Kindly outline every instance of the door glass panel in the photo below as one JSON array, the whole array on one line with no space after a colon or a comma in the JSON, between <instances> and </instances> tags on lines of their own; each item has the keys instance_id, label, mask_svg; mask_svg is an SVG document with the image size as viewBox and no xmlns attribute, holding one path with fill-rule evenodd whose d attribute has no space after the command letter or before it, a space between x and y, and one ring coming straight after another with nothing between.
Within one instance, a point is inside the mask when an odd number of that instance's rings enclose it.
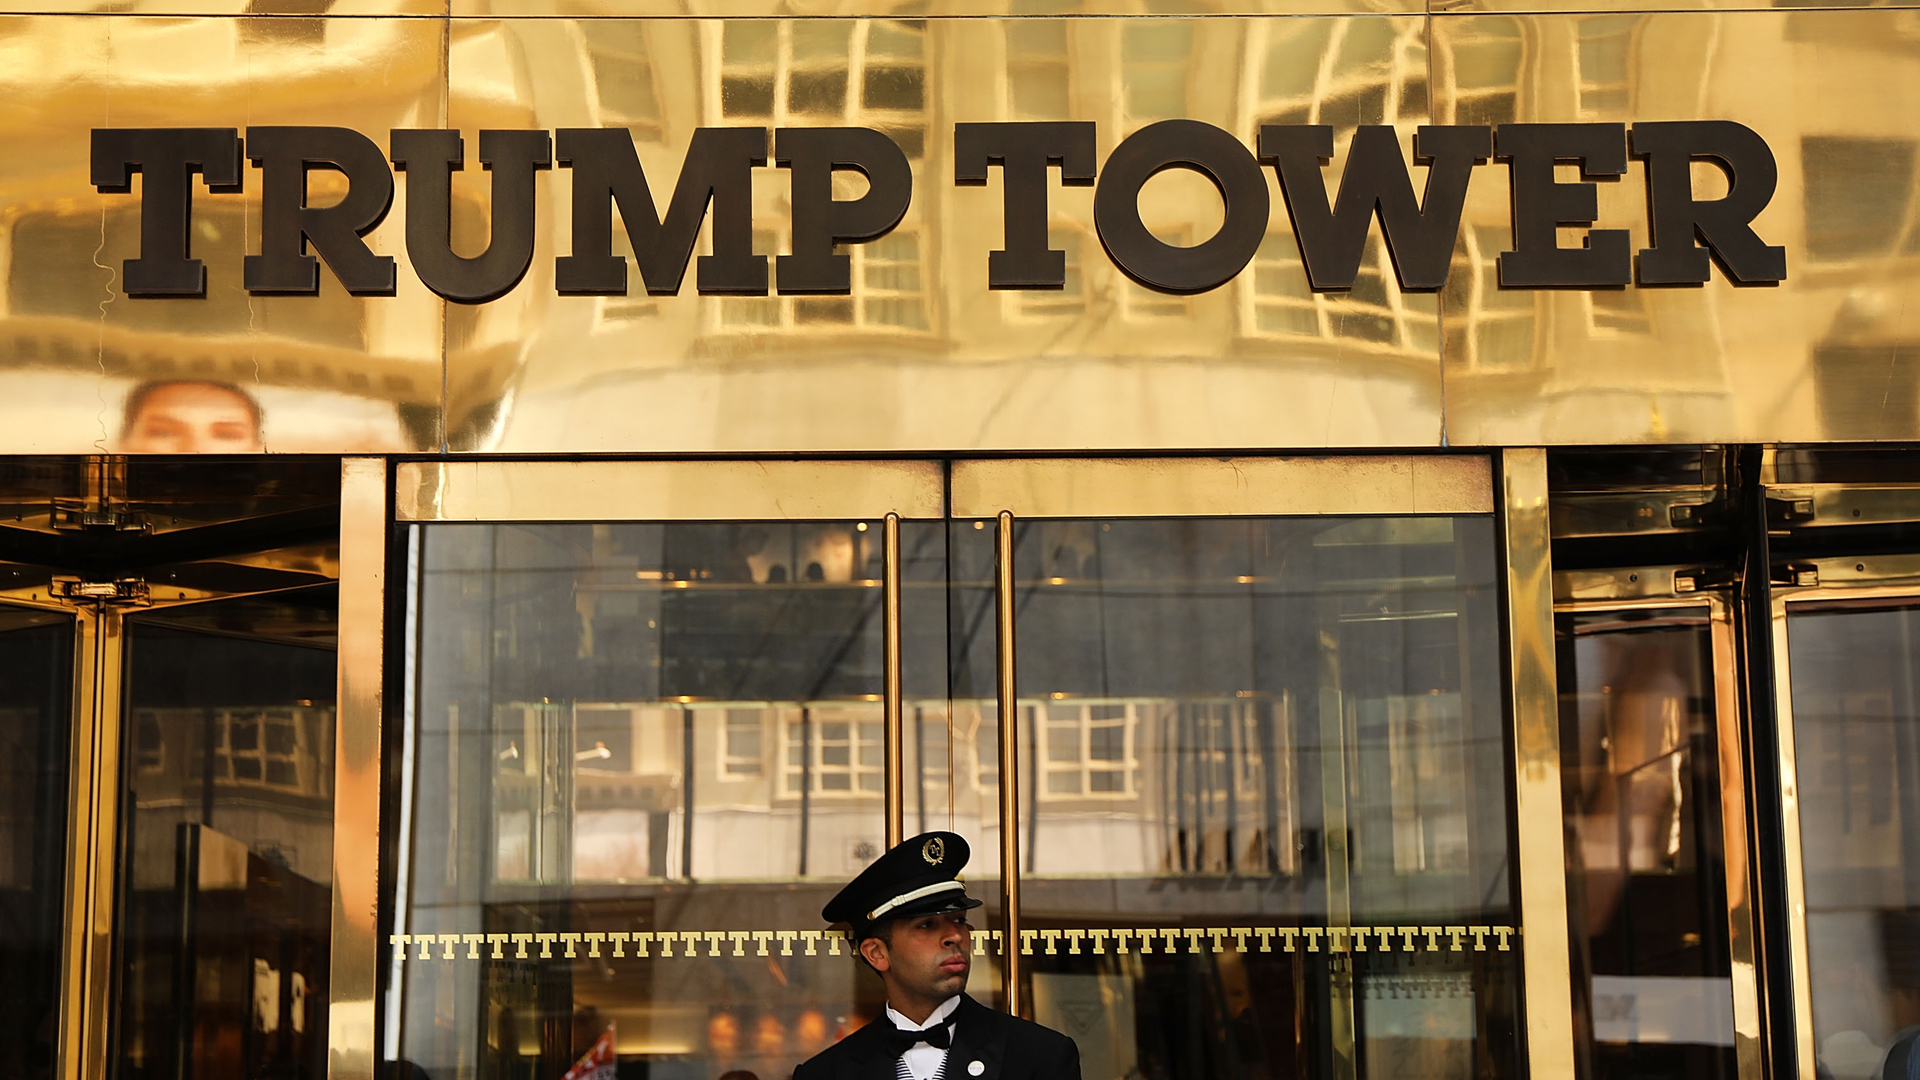
<instances>
[{"instance_id":1,"label":"door glass panel","mask_svg":"<svg viewBox=\"0 0 1920 1080\"><path fill-rule=\"evenodd\" d=\"M995 663L997 637L992 530L964 522L928 526L911 546L903 541L904 677L904 836L940 829L957 832L968 840L972 857L963 875L969 894L983 903L968 916L978 932L998 933L1002 926L998 774L1000 753ZM991 939L977 940L967 992L979 1002L1000 1008L1004 978L1000 950Z\"/></svg>"},{"instance_id":2,"label":"door glass panel","mask_svg":"<svg viewBox=\"0 0 1920 1080\"><path fill-rule=\"evenodd\" d=\"M1920 606L1814 610L1789 606L1788 628L1794 746L1798 777L1815 1049L1823 1074L1838 1080L1878 1079L1891 1042L1920 1020L1920 696L1915 693L1920 660Z\"/></svg>"},{"instance_id":3,"label":"door glass panel","mask_svg":"<svg viewBox=\"0 0 1920 1080\"><path fill-rule=\"evenodd\" d=\"M70 701L74 679L73 655L74 627L71 616L0 607L0 974L0 1075L38 1080L54 1076L58 1041L67 809Z\"/></svg>"},{"instance_id":4,"label":"door glass panel","mask_svg":"<svg viewBox=\"0 0 1920 1080\"><path fill-rule=\"evenodd\" d=\"M267 1076L318 1080L325 1075L331 899L337 591L329 586L277 595L193 604L127 618L122 754L126 807L122 828L119 973L113 1026L115 1075L124 1078Z\"/></svg>"},{"instance_id":5,"label":"door glass panel","mask_svg":"<svg viewBox=\"0 0 1920 1080\"><path fill-rule=\"evenodd\" d=\"M1557 618L1563 801L1567 823L1568 899L1582 1075L1596 1079L1728 1077L1737 1075L1711 632L1708 608L1564 613Z\"/></svg>"},{"instance_id":6,"label":"door glass panel","mask_svg":"<svg viewBox=\"0 0 1920 1080\"><path fill-rule=\"evenodd\" d=\"M1022 765L1022 917L1036 1018L1077 1038L1088 1077L1173 1076L1472 1078L1516 1075L1517 944L1506 809L1511 788L1505 751L1494 525L1487 516L1405 518L1033 520L1017 522L1017 659Z\"/></svg>"},{"instance_id":7,"label":"door glass panel","mask_svg":"<svg viewBox=\"0 0 1920 1080\"><path fill-rule=\"evenodd\" d=\"M430 525L411 532L414 592L408 634L412 676L404 747L386 1054L443 1077L556 1078L606 1037L626 1074L705 1078L740 1069L775 1078L880 1012L878 981L862 975L842 941L824 934L819 908L884 847L883 550L880 522ZM918 588L909 599L908 641L943 654L944 594ZM940 526L905 524L902 545L932 567L945 561ZM944 816L947 792L928 790Z\"/></svg>"}]
</instances>

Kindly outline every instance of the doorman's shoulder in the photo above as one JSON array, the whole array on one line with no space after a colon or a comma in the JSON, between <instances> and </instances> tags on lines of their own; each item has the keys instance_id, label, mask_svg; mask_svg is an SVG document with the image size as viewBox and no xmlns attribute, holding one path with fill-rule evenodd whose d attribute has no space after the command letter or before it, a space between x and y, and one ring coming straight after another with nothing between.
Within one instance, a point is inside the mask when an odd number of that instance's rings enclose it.
<instances>
[{"instance_id":1,"label":"doorman's shoulder","mask_svg":"<svg viewBox=\"0 0 1920 1080\"><path fill-rule=\"evenodd\" d=\"M879 1077L890 1080L894 1073L890 1066L875 1072L875 1064L878 1041L864 1028L828 1047L812 1058L796 1067L792 1075L793 1080L866 1080L870 1077Z\"/></svg>"}]
</instances>

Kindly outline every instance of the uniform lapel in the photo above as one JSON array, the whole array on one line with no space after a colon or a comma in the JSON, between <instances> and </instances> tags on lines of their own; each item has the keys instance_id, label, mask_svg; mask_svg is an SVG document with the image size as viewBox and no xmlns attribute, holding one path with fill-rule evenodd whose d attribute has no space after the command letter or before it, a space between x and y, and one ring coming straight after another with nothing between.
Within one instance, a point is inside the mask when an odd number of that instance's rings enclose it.
<instances>
[{"instance_id":1,"label":"uniform lapel","mask_svg":"<svg viewBox=\"0 0 1920 1080\"><path fill-rule=\"evenodd\" d=\"M956 1026L952 1045L948 1052L943 1080L1002 1080L1005 1046L1000 1030L1004 1018L963 993L954 1018ZM979 1062L983 1068L977 1074L971 1067L974 1062Z\"/></svg>"},{"instance_id":2,"label":"uniform lapel","mask_svg":"<svg viewBox=\"0 0 1920 1080\"><path fill-rule=\"evenodd\" d=\"M842 1044L853 1066L850 1075L861 1080L897 1080L898 1056L890 1053L892 1041L885 1037L884 1029L892 1027L884 1013L845 1039Z\"/></svg>"}]
</instances>

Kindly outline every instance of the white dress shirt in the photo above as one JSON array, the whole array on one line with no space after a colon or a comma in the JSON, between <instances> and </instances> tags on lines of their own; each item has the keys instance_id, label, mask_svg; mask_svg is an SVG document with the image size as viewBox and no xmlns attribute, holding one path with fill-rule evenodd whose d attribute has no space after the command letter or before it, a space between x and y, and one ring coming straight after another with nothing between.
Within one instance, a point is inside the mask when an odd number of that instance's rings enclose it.
<instances>
[{"instance_id":1,"label":"white dress shirt","mask_svg":"<svg viewBox=\"0 0 1920 1080\"><path fill-rule=\"evenodd\" d=\"M947 1050L935 1047L923 1041L908 1049L901 1059L913 1080L929 1080L939 1073L947 1055ZM929 1030L940 1024L947 1024L950 1039L955 1025L947 1020L958 1007L960 996L956 994L937 1007L924 1023L914 1023L889 1005L885 1009L886 1018L896 1027L904 1031Z\"/></svg>"}]
</instances>

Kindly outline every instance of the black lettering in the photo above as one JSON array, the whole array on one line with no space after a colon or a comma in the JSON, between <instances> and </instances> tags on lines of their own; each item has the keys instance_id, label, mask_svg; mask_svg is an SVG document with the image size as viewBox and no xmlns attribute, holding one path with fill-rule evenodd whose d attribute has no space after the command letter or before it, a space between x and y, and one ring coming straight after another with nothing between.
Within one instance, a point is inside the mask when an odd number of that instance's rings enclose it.
<instances>
[{"instance_id":1,"label":"black lettering","mask_svg":"<svg viewBox=\"0 0 1920 1080\"><path fill-rule=\"evenodd\" d=\"M1145 287L1172 294L1190 294L1208 291L1228 282L1249 262L1265 235L1271 201L1259 164L1238 139L1214 125L1183 118L1152 123L1125 139L1109 157L1100 174L1094 202L1095 226L1105 249L1122 272ZM1151 233L1139 215L1138 192L1151 177L1169 168L1187 168L1205 175L1221 194L1225 217L1217 234L1188 248L1166 244Z\"/></svg>"},{"instance_id":2,"label":"black lettering","mask_svg":"<svg viewBox=\"0 0 1920 1080\"><path fill-rule=\"evenodd\" d=\"M479 161L492 172L492 198L489 245L481 255L469 258L451 252L451 173L464 166L464 144L458 131L434 129L396 129L391 134L392 158L397 169L407 172L406 245L416 275L435 293L455 303L483 303L504 295L519 283L531 265L535 226L535 173L550 166L551 142L545 130L482 130L479 141Z\"/></svg>"},{"instance_id":3,"label":"black lettering","mask_svg":"<svg viewBox=\"0 0 1920 1080\"><path fill-rule=\"evenodd\" d=\"M248 158L262 170L261 253L244 258L244 284L249 292L263 294L316 294L319 290L319 261L307 252L308 243L325 261L349 294L365 296L392 296L396 290L395 259L374 254L362 239L388 215L395 186L384 153L364 134L342 127L248 127L245 140ZM309 171L327 167L346 175L347 194L335 205L316 209L307 205Z\"/></svg>"},{"instance_id":4,"label":"black lettering","mask_svg":"<svg viewBox=\"0 0 1920 1080\"><path fill-rule=\"evenodd\" d=\"M1049 194L1048 166L1059 166L1062 185L1088 186L1094 183L1096 163L1095 123L1089 122L1028 122L1024 123L959 123L955 129L955 184L985 185L991 165L1002 166L1004 249L989 252L988 279L990 289L1059 289L1065 285L1065 251L1048 247Z\"/></svg>"},{"instance_id":5,"label":"black lettering","mask_svg":"<svg viewBox=\"0 0 1920 1080\"><path fill-rule=\"evenodd\" d=\"M122 290L130 297L205 297L207 280L204 263L191 257L192 175L200 172L211 192L242 191L241 142L236 128L150 128L146 129L96 129L92 132L90 171L92 184L102 193L130 193L133 173L142 173L140 217L140 256L123 263Z\"/></svg>"},{"instance_id":6,"label":"black lettering","mask_svg":"<svg viewBox=\"0 0 1920 1080\"><path fill-rule=\"evenodd\" d=\"M1638 122L1632 128L1632 155L1646 159L1650 230L1653 246L1638 252L1638 278L1643 285L1702 284L1709 278L1709 253L1736 285L1774 284L1786 279L1785 247L1766 245L1750 224L1769 203L1777 184L1777 164L1765 140L1750 128L1732 121ZM1690 164L1695 160L1711 161L1726 173L1729 189L1724 198L1704 201L1693 198Z\"/></svg>"},{"instance_id":7,"label":"black lettering","mask_svg":"<svg viewBox=\"0 0 1920 1080\"><path fill-rule=\"evenodd\" d=\"M713 211L712 255L700 256L696 287L701 294L766 295L768 284L766 258L752 254L752 168L766 165L767 135L765 128L696 128L663 222L627 129L560 129L555 137L559 165L573 170L572 254L556 259L556 288L561 294L618 296L627 294L627 262L611 253L612 207L617 204L647 292L658 296L678 293L710 203Z\"/></svg>"},{"instance_id":8,"label":"black lettering","mask_svg":"<svg viewBox=\"0 0 1920 1080\"><path fill-rule=\"evenodd\" d=\"M1318 292L1353 288L1372 219L1378 215L1400 287L1407 290L1437 290L1445 285L1472 169L1489 159L1491 130L1483 126L1420 126L1414 140L1415 161L1429 165L1423 200L1417 201L1394 127L1371 125L1356 127L1333 208L1328 207L1323 169L1333 159L1333 129L1328 125L1262 126L1259 136L1259 159L1275 165L1311 287Z\"/></svg>"},{"instance_id":9,"label":"black lettering","mask_svg":"<svg viewBox=\"0 0 1920 1080\"><path fill-rule=\"evenodd\" d=\"M873 129L837 127L833 128L782 128L775 131L775 164L791 170L792 254L776 257L777 287L780 294L846 294L851 292L850 256L834 252L834 244L866 242L879 238L897 226L909 208L913 177L905 154L891 138ZM870 189L858 199L842 201L832 197L832 172L839 169L854 169L866 176Z\"/></svg>"},{"instance_id":10,"label":"black lettering","mask_svg":"<svg viewBox=\"0 0 1920 1080\"><path fill-rule=\"evenodd\" d=\"M1624 287L1632 278L1629 231L1590 229L1581 248L1565 248L1558 245L1559 225L1590 225L1598 218L1596 179L1618 177L1626 172L1626 132L1623 124L1501 124L1496 134L1496 156L1509 164L1514 250L1499 255L1499 280L1502 287ZM1557 163L1578 163L1582 182L1560 183L1554 177Z\"/></svg>"}]
</instances>

